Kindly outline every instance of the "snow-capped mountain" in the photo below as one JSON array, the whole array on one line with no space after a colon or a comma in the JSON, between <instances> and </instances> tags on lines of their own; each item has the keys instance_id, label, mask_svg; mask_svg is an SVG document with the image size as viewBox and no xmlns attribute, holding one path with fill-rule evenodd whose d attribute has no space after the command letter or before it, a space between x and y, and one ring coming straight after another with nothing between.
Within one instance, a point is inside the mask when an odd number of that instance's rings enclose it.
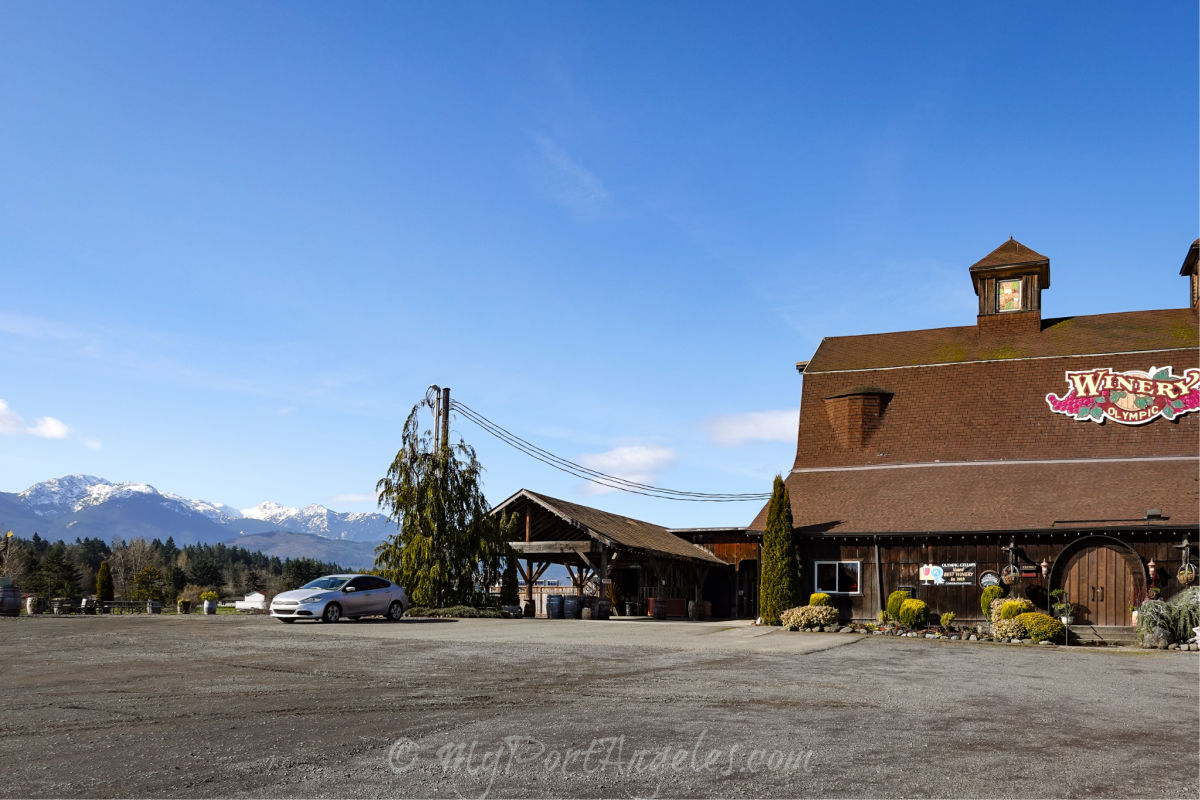
<instances>
[{"instance_id":1,"label":"snow-capped mountain","mask_svg":"<svg viewBox=\"0 0 1200 800\"><path fill-rule=\"evenodd\" d=\"M299 509L266 502L244 512L224 504L188 498L169 492L161 492L151 485L132 482L115 483L95 476L70 475L39 483L18 494L0 493L0 526L7 524L21 536L39 532L42 536L72 539L79 537L166 538L171 535L178 544L225 541L232 536L281 531L316 535L328 539L374 543L390 535L395 528L382 513L340 513L316 504Z\"/></svg>"},{"instance_id":2,"label":"snow-capped mountain","mask_svg":"<svg viewBox=\"0 0 1200 800\"><path fill-rule=\"evenodd\" d=\"M377 541L392 533L393 527L384 515L373 513L339 513L317 504L311 504L302 509L283 506L268 501L240 512L243 519L256 520L268 523L275 529L311 533L331 538L361 541Z\"/></svg>"}]
</instances>

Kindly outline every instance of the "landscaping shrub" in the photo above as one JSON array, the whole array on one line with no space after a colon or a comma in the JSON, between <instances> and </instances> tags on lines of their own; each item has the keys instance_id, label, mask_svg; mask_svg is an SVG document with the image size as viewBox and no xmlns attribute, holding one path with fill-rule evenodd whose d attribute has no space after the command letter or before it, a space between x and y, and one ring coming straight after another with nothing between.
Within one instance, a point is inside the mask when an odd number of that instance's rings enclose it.
<instances>
[{"instance_id":1,"label":"landscaping shrub","mask_svg":"<svg viewBox=\"0 0 1200 800\"><path fill-rule=\"evenodd\" d=\"M953 612L946 612L940 615L940 623L941 627L946 629L950 628L956 618L956 614Z\"/></svg>"},{"instance_id":2,"label":"landscaping shrub","mask_svg":"<svg viewBox=\"0 0 1200 800\"><path fill-rule=\"evenodd\" d=\"M1031 612L1018 615L1015 620L1023 625L1028 635L1028 638L1032 638L1035 642L1044 640L1055 641L1062 638L1066 628L1059 620L1042 613Z\"/></svg>"},{"instance_id":3,"label":"landscaping shrub","mask_svg":"<svg viewBox=\"0 0 1200 800\"><path fill-rule=\"evenodd\" d=\"M428 607L416 606L412 606L405 612L405 616L412 617L426 617L430 616L431 611Z\"/></svg>"},{"instance_id":4,"label":"landscaping shrub","mask_svg":"<svg viewBox=\"0 0 1200 800\"><path fill-rule=\"evenodd\" d=\"M834 625L838 622L838 610L831 606L823 606L809 605L785 610L780 616L782 625L791 630L797 630L805 628Z\"/></svg>"},{"instance_id":5,"label":"landscaping shrub","mask_svg":"<svg viewBox=\"0 0 1200 800\"><path fill-rule=\"evenodd\" d=\"M1183 590L1169 601L1168 605L1171 609L1171 620L1173 624L1173 633L1177 641L1185 642L1194 635L1193 629L1200 626L1200 586L1193 586Z\"/></svg>"},{"instance_id":6,"label":"landscaping shrub","mask_svg":"<svg viewBox=\"0 0 1200 800\"><path fill-rule=\"evenodd\" d=\"M927 623L929 611L928 606L924 601L912 598L903 601L899 609L898 618L900 624L907 628L923 628Z\"/></svg>"},{"instance_id":7,"label":"landscaping shrub","mask_svg":"<svg viewBox=\"0 0 1200 800\"><path fill-rule=\"evenodd\" d=\"M911 599L910 593L902 590L892 591L888 598L887 605L887 614L890 619L898 621L901 606L906 600Z\"/></svg>"},{"instance_id":8,"label":"landscaping shrub","mask_svg":"<svg viewBox=\"0 0 1200 800\"><path fill-rule=\"evenodd\" d=\"M826 593L818 592L810 595L809 606L832 606L832 600L830 595Z\"/></svg>"},{"instance_id":9,"label":"landscaping shrub","mask_svg":"<svg viewBox=\"0 0 1200 800\"><path fill-rule=\"evenodd\" d=\"M992 618L991 611L993 602L998 599L1003 597L1006 592L1002 584L985 588L981 596L981 611L990 621Z\"/></svg>"},{"instance_id":10,"label":"landscaping shrub","mask_svg":"<svg viewBox=\"0 0 1200 800\"><path fill-rule=\"evenodd\" d=\"M999 617L1002 620L1014 619L1020 615L1034 611L1033 603L1028 600L1023 598L1005 600L1001 607Z\"/></svg>"},{"instance_id":11,"label":"landscaping shrub","mask_svg":"<svg viewBox=\"0 0 1200 800\"><path fill-rule=\"evenodd\" d=\"M760 615L766 624L775 625L781 624L781 613L801 600L801 588L799 578L799 567L795 543L793 521L789 496L781 477L775 476L772 495L767 508L767 516L762 539L762 551L759 610Z\"/></svg>"},{"instance_id":12,"label":"landscaping shrub","mask_svg":"<svg viewBox=\"0 0 1200 800\"><path fill-rule=\"evenodd\" d=\"M1172 614L1170 605L1164 601L1151 599L1143 602L1139 609L1139 616L1137 626L1137 635L1140 644L1147 647L1164 648L1171 644L1174 638Z\"/></svg>"},{"instance_id":13,"label":"landscaping shrub","mask_svg":"<svg viewBox=\"0 0 1200 800\"><path fill-rule=\"evenodd\" d=\"M1008 639L1011 638L1025 638L1027 633L1025 626L1019 619L1001 619L993 624L993 632L996 637Z\"/></svg>"}]
</instances>

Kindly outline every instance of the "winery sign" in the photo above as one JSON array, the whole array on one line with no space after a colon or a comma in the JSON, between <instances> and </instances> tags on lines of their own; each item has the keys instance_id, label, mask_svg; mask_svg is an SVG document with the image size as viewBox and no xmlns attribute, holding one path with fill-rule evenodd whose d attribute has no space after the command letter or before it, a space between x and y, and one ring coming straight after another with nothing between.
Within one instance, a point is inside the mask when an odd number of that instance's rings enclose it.
<instances>
[{"instance_id":1,"label":"winery sign","mask_svg":"<svg viewBox=\"0 0 1200 800\"><path fill-rule=\"evenodd\" d=\"M1144 372L1135 370L1119 372L1104 368L1082 371L1067 371L1065 375L1068 391L1060 397L1052 393L1045 398L1052 411L1072 417L1077 420L1103 423L1106 418L1128 426L1144 424L1160 416L1170 420L1180 415L1200 410L1200 369L1188 368L1181 375L1175 374L1172 367L1152 367Z\"/></svg>"}]
</instances>

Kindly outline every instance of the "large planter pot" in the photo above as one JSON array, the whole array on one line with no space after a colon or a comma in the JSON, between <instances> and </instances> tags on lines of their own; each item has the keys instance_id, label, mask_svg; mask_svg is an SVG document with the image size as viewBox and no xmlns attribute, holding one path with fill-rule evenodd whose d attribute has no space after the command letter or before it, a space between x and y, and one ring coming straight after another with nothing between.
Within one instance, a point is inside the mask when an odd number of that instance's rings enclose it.
<instances>
[{"instance_id":1,"label":"large planter pot","mask_svg":"<svg viewBox=\"0 0 1200 800\"><path fill-rule=\"evenodd\" d=\"M188 600L182 600L177 602L177 613L183 615L190 614L192 603Z\"/></svg>"},{"instance_id":2,"label":"large planter pot","mask_svg":"<svg viewBox=\"0 0 1200 800\"><path fill-rule=\"evenodd\" d=\"M215 615L217 610L217 601L207 600L203 602L203 610L205 615Z\"/></svg>"},{"instance_id":3,"label":"large planter pot","mask_svg":"<svg viewBox=\"0 0 1200 800\"><path fill-rule=\"evenodd\" d=\"M1073 624L1073 616L1069 615L1060 616L1060 620L1064 626L1069 626Z\"/></svg>"},{"instance_id":4,"label":"large planter pot","mask_svg":"<svg viewBox=\"0 0 1200 800\"><path fill-rule=\"evenodd\" d=\"M1131 611L1132 625L1136 626L1138 622L1138 615L1139 613L1136 609Z\"/></svg>"}]
</instances>

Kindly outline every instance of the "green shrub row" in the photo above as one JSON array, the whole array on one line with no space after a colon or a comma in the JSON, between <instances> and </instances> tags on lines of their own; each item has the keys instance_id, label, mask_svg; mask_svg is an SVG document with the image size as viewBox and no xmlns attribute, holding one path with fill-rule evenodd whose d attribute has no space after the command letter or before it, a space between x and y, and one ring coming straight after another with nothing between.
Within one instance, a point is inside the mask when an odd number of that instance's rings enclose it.
<instances>
[{"instance_id":1,"label":"green shrub row","mask_svg":"<svg viewBox=\"0 0 1200 800\"><path fill-rule=\"evenodd\" d=\"M477 609L467 606L455 606L437 609L431 609L426 607L414 606L406 610L406 616L411 617L446 618L498 618L502 616L498 609Z\"/></svg>"}]
</instances>

